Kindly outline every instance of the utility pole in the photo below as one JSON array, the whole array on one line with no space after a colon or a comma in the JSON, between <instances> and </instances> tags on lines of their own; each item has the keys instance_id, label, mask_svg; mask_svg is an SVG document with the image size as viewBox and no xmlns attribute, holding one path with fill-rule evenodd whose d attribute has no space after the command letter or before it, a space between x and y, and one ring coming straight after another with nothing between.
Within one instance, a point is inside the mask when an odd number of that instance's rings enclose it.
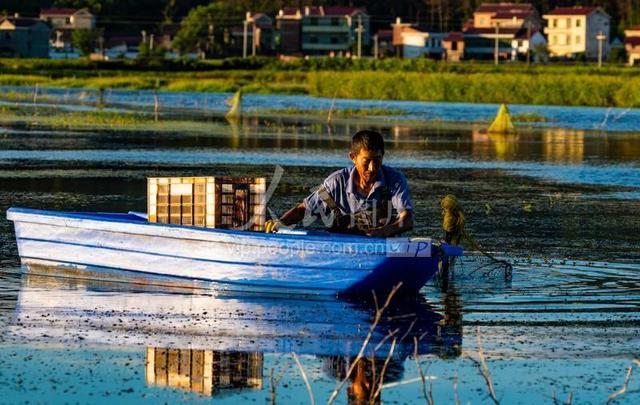
<instances>
[{"instance_id":1,"label":"utility pole","mask_svg":"<svg viewBox=\"0 0 640 405\"><path fill-rule=\"evenodd\" d=\"M243 27L243 58L246 58L247 56L247 49L248 21L245 19Z\"/></svg>"},{"instance_id":2,"label":"utility pole","mask_svg":"<svg viewBox=\"0 0 640 405\"><path fill-rule=\"evenodd\" d=\"M528 68L530 64L531 54L531 23L529 20L527 23L527 45L526 62Z\"/></svg>"},{"instance_id":3,"label":"utility pole","mask_svg":"<svg viewBox=\"0 0 640 405\"><path fill-rule=\"evenodd\" d=\"M358 15L358 26L356 30L357 32L357 57L360 58L362 57L362 33L363 29L362 24L362 19L361 15Z\"/></svg>"},{"instance_id":4,"label":"utility pole","mask_svg":"<svg viewBox=\"0 0 640 405\"><path fill-rule=\"evenodd\" d=\"M378 59L379 55L378 35L379 34L376 34L373 36L374 44L374 59Z\"/></svg>"},{"instance_id":5,"label":"utility pole","mask_svg":"<svg viewBox=\"0 0 640 405\"><path fill-rule=\"evenodd\" d=\"M495 30L495 36L494 55L494 64L497 65L499 64L499 23L496 23Z\"/></svg>"},{"instance_id":6,"label":"utility pole","mask_svg":"<svg viewBox=\"0 0 640 405\"><path fill-rule=\"evenodd\" d=\"M149 52L152 53L154 48L154 34L150 34L149 39Z\"/></svg>"},{"instance_id":7,"label":"utility pole","mask_svg":"<svg viewBox=\"0 0 640 405\"><path fill-rule=\"evenodd\" d=\"M596 38L598 42L598 68L602 68L603 41L607 39L606 34L605 36L601 30L596 37Z\"/></svg>"}]
</instances>

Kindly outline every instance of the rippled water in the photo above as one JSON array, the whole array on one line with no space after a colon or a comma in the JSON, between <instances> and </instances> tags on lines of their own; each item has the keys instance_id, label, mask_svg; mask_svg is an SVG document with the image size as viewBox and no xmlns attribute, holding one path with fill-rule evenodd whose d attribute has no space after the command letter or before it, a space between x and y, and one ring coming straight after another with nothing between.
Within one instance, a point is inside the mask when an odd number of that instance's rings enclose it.
<instances>
[{"instance_id":1,"label":"rippled water","mask_svg":"<svg viewBox=\"0 0 640 405\"><path fill-rule=\"evenodd\" d=\"M453 403L456 393L462 403L490 403L485 382L475 361L481 344L498 399L503 403L552 403L554 394L560 402L573 395L574 403L602 403L623 385L627 370L640 355L640 167L640 137L630 134L543 129L522 132L516 137L490 137L473 128L451 129L356 122L338 126L330 135L322 124L258 118L244 123L240 132L218 120L210 120L211 133L81 131L77 132L0 128L0 211L12 206L70 210L113 211L144 210L146 175L263 175L272 173L275 164L283 165L286 173L270 206L280 213L297 201L334 168L348 164L345 156L348 134L367 124L383 129L388 141L387 162L403 169L409 179L419 224L414 234L439 236L440 212L437 197L452 191L466 206L470 231L483 246L515 264L510 281L473 252L457 264L447 291L437 284L426 285L419 299L395 305L376 329L370 350L378 345L377 360L360 362L338 396L339 404L363 390L380 374L392 341L384 336L396 330L397 341L387 367L381 397L384 402L425 403L423 386L415 356L413 337L419 338L417 360L436 403ZM0 226L0 396L7 402L210 401L212 396L222 402L270 401L309 403L309 396L300 369L304 370L317 403L325 402L345 374L371 325L374 312L370 305L333 299L293 300L145 288L138 286L21 275L11 223L2 218ZM616 403L638 403L640 380L636 369L630 379L628 392L617 399Z\"/></svg>"}]
</instances>

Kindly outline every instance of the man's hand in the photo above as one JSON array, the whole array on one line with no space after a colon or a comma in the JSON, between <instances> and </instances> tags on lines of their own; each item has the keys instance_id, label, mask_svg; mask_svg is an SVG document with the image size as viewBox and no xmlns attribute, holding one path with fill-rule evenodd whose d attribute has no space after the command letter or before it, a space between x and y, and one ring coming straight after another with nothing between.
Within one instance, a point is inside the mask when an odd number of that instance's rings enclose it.
<instances>
[{"instance_id":1,"label":"man's hand","mask_svg":"<svg viewBox=\"0 0 640 405\"><path fill-rule=\"evenodd\" d=\"M400 213L396 221L386 225L374 228L370 228L365 234L368 236L379 237L388 237L396 235L409 230L413 228L413 216L411 211L405 210Z\"/></svg>"},{"instance_id":2,"label":"man's hand","mask_svg":"<svg viewBox=\"0 0 640 405\"><path fill-rule=\"evenodd\" d=\"M280 226L280 221L271 219L265 222L265 233L272 233L277 232Z\"/></svg>"},{"instance_id":3,"label":"man's hand","mask_svg":"<svg viewBox=\"0 0 640 405\"><path fill-rule=\"evenodd\" d=\"M377 237L386 237L390 235L390 232L387 226L380 226L382 227L370 228L365 234L366 236Z\"/></svg>"}]
</instances>

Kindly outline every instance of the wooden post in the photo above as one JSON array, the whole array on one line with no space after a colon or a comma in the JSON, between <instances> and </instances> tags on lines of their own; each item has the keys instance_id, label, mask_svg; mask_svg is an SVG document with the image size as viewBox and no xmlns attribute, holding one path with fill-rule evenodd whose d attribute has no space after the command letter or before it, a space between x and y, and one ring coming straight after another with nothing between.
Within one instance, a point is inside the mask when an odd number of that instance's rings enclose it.
<instances>
[{"instance_id":1,"label":"wooden post","mask_svg":"<svg viewBox=\"0 0 640 405\"><path fill-rule=\"evenodd\" d=\"M596 38L598 42L598 68L602 68L603 41L607 38L606 37L601 30L596 37Z\"/></svg>"},{"instance_id":2,"label":"wooden post","mask_svg":"<svg viewBox=\"0 0 640 405\"><path fill-rule=\"evenodd\" d=\"M499 64L499 23L496 23L495 32L495 37L494 56L494 64L497 65Z\"/></svg>"}]
</instances>

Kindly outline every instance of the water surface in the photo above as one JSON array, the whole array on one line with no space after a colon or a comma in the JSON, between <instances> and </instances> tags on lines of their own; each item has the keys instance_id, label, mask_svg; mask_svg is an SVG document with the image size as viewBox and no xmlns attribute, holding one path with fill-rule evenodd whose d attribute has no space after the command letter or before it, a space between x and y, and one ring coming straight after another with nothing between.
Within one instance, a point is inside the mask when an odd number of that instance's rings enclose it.
<instances>
[{"instance_id":1,"label":"water surface","mask_svg":"<svg viewBox=\"0 0 640 405\"><path fill-rule=\"evenodd\" d=\"M397 329L397 343L388 363L381 395L384 402L424 403L420 366L436 403L453 403L456 392L462 403L489 403L485 384L475 360L481 343L499 399L504 403L549 403L573 395L575 403L602 403L623 384L626 372L640 352L640 139L637 134L542 128L523 131L512 137L488 136L475 127L450 128L352 121L330 128L312 121L257 117L233 127L216 118L205 119L212 131L117 132L104 130L66 131L9 126L0 128L0 211L12 206L67 210L114 211L145 210L145 177L154 175L218 175L271 176L277 163L286 171L269 206L280 213L301 199L332 170L347 165L346 152L349 134L368 125L381 129L387 141L386 162L402 169L409 179L418 222L413 234L440 236L439 196L454 192L466 208L469 231L486 249L515 263L511 281L475 253L458 263L446 292L436 282L425 286L420 297L393 307L375 331L373 359L359 363L337 398L340 404L375 380L383 366L393 340L384 336ZM351 365L371 325L374 313L370 305L325 298L300 300L158 289L48 277L22 276L11 223L2 218L0 230L0 395L10 402L212 401L270 401L274 388L277 401L308 404L308 393L296 357L308 378L317 403L325 402ZM619 403L638 403L640 384L636 371ZM414 337L419 339L416 364Z\"/></svg>"}]
</instances>

